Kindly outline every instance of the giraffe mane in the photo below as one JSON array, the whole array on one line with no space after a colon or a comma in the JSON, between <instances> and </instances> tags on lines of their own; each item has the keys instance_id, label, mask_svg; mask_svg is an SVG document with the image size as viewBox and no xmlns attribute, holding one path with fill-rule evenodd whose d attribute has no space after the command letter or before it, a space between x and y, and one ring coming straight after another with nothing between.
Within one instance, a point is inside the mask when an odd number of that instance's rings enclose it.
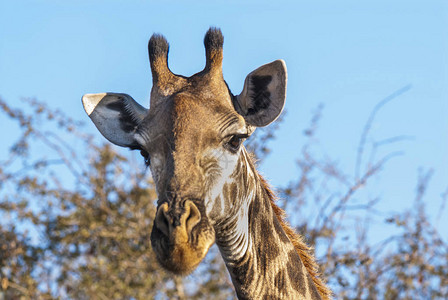
<instances>
[{"instance_id":1,"label":"giraffe mane","mask_svg":"<svg viewBox=\"0 0 448 300\"><path fill-rule=\"evenodd\" d=\"M268 182L259 174L259 176L262 186L266 193L269 199L274 212L278 219L283 229L295 248L312 279L322 299L332 299L332 293L320 275L318 268L313 252L313 248L309 247L304 241L302 236L296 232L286 220L286 212L275 203L278 198L275 193L271 188Z\"/></svg>"}]
</instances>

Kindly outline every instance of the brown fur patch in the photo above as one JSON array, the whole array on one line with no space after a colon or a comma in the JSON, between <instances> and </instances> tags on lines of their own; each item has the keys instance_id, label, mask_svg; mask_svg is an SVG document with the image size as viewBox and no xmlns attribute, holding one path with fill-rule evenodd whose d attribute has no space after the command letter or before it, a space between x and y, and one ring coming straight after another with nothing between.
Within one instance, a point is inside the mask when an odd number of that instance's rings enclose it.
<instances>
[{"instance_id":1,"label":"brown fur patch","mask_svg":"<svg viewBox=\"0 0 448 300\"><path fill-rule=\"evenodd\" d=\"M286 234L289 238L300 257L303 263L311 277L322 299L332 299L332 293L320 276L320 274L318 270L318 266L315 260L312 249L304 242L302 237L290 226L286 220L286 216L285 211L276 205L275 202L277 198L275 194L270 187L266 180L260 175L259 175L262 185L268 196L275 214L278 218L282 227Z\"/></svg>"}]
</instances>

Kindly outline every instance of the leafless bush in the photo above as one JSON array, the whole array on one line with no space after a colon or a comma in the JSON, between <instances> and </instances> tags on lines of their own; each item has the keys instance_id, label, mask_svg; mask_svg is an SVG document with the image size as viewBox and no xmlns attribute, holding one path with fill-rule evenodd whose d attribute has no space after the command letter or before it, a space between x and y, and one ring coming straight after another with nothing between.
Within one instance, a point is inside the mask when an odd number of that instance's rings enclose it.
<instances>
[{"instance_id":1,"label":"leafless bush","mask_svg":"<svg viewBox=\"0 0 448 300\"><path fill-rule=\"evenodd\" d=\"M150 297L188 299L232 298L234 294L228 275L216 248L212 249L197 271L187 278L173 277L165 273L157 266L149 245L149 236L155 211L154 201L156 197L153 184L143 166L134 156L124 152L118 153L110 146L97 143L93 136L85 134L81 124L37 101L28 100L25 108L17 109L0 99L0 114L21 131L16 139L8 142L10 146L7 157L0 159L0 298L142 299ZM304 131L305 145L298 154L297 164L299 176L280 190L281 198L280 203L288 212L291 221L316 249L324 274L337 298L348 299L443 299L448 297L448 249L425 212L425 191L432 175L432 170L421 170L417 179L414 206L411 210L386 215L375 208L381 197L370 197L363 191L374 177L380 177L389 160L400 153L393 153L377 158L378 149L383 145L397 142L407 137L400 136L368 144L366 139L376 115L384 105L410 88L406 87L377 104L365 126L358 149L355 172L347 172L340 168L335 158L317 156L319 122L324 106L319 107L314 114L309 127ZM259 131L249 146L261 161L269 152L269 142L275 137L275 130ZM373 243L369 235L373 219L382 218L392 234L385 234L383 241Z\"/></svg>"}]
</instances>

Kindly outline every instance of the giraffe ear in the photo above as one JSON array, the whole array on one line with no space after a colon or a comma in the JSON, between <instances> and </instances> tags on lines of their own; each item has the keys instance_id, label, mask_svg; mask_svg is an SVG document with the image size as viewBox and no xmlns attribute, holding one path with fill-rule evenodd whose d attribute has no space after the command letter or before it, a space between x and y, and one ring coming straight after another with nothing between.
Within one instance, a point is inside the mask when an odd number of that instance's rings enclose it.
<instances>
[{"instance_id":1,"label":"giraffe ear","mask_svg":"<svg viewBox=\"0 0 448 300\"><path fill-rule=\"evenodd\" d=\"M83 106L86 112L102 135L111 142L119 146L128 147L133 149L138 148L138 144L134 138L134 132L136 128L142 121L147 114L147 109L139 105L133 98L126 94L108 93L102 93L98 94L87 94L82 97Z\"/></svg>"},{"instance_id":2,"label":"giraffe ear","mask_svg":"<svg viewBox=\"0 0 448 300\"><path fill-rule=\"evenodd\" d=\"M283 60L278 60L262 66L252 72L246 77L244 87L242 93L235 98L234 102L234 106L238 113L242 115L248 124L258 127L266 126L275 120L279 116L283 109L285 101L286 93L287 76L286 65Z\"/></svg>"}]
</instances>

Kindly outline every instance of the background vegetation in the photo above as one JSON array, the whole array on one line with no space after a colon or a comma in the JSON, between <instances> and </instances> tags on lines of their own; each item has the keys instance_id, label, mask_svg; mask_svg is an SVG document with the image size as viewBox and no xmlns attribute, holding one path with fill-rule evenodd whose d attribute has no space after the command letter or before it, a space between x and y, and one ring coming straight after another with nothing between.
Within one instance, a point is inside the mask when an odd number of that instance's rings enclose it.
<instances>
[{"instance_id":1,"label":"background vegetation","mask_svg":"<svg viewBox=\"0 0 448 300\"><path fill-rule=\"evenodd\" d=\"M12 127L20 129L21 134L11 143L8 154L0 159L0 299L211 299L230 299L234 297L233 289L217 248L213 247L197 271L185 278L175 277L160 270L151 249L149 237L155 212L154 202L156 198L152 181L139 156L126 151L119 152L103 140L96 139L85 133L81 123L35 100L28 100L20 109L0 98L0 118L8 118ZM308 128L303 129L303 138L308 141L297 154L298 176L285 186L276 188L280 196L279 204L287 210L290 221L314 246L324 274L337 299L448 299L448 247L433 224L433 219L425 213L425 203L440 199L425 199L425 191L431 179L432 170L420 169L414 185L413 209L385 214L376 210L375 205L380 201L393 201L365 193L365 189L373 179L381 177L381 171L397 153L390 153L378 158L378 150L383 144L397 142L400 137L378 142L368 143L366 138L375 116L386 102L382 101L374 110L364 129L359 146L355 172L339 169L336 157L323 157L317 154L319 145L318 130L323 107L318 107L312 117ZM258 132L248 142L248 147L256 153L261 163L270 150L270 141L274 138L276 126ZM442 210L448 196L446 191L442 196ZM378 219L382 223L378 232Z\"/></svg>"}]
</instances>

